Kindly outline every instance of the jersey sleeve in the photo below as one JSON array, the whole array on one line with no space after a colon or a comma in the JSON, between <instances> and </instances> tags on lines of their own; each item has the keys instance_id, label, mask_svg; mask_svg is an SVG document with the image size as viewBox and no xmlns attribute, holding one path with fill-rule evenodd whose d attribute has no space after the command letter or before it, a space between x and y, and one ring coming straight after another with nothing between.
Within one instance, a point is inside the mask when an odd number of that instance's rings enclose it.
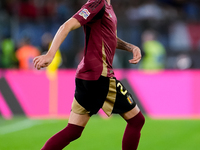
<instances>
[{"instance_id":1,"label":"jersey sleeve","mask_svg":"<svg viewBox=\"0 0 200 150\"><path fill-rule=\"evenodd\" d=\"M82 26L89 22L103 9L105 5L105 1L103 0L88 0L86 4L84 4L80 10L75 14L72 17L77 19Z\"/></svg>"}]
</instances>

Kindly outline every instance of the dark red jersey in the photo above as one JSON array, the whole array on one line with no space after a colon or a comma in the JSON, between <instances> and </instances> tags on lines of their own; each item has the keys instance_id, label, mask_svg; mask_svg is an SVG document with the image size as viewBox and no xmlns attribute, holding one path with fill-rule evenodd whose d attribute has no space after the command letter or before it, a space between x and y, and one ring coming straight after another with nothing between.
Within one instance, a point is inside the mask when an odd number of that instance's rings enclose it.
<instances>
[{"instance_id":1,"label":"dark red jersey","mask_svg":"<svg viewBox=\"0 0 200 150\"><path fill-rule=\"evenodd\" d=\"M78 67L76 75L76 78L78 78L86 80L97 80L101 75L107 77L113 77L114 75L112 64L116 47L117 41L116 35L117 25L117 19L113 10L112 6L108 4L106 0L88 0L88 2L84 5L82 7L73 17L77 19L83 27L84 29L85 35L85 39L84 56Z\"/></svg>"}]
</instances>

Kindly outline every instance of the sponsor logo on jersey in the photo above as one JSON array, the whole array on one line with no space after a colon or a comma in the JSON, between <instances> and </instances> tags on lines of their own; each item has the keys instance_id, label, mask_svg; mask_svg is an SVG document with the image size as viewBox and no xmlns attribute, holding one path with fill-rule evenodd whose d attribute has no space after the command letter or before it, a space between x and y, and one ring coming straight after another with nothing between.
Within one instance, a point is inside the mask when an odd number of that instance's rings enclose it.
<instances>
[{"instance_id":1,"label":"sponsor logo on jersey","mask_svg":"<svg viewBox=\"0 0 200 150\"><path fill-rule=\"evenodd\" d=\"M83 9L79 14L81 16L85 19L87 19L90 14L90 13L87 9Z\"/></svg>"}]
</instances>

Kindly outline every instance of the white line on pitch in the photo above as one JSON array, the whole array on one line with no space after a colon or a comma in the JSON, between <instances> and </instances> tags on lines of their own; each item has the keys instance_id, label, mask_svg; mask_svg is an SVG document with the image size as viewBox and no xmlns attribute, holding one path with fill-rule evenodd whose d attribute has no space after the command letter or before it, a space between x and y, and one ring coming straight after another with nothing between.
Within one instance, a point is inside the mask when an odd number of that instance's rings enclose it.
<instances>
[{"instance_id":1,"label":"white line on pitch","mask_svg":"<svg viewBox=\"0 0 200 150\"><path fill-rule=\"evenodd\" d=\"M36 121L27 119L26 120L20 121L16 123L9 125L8 125L4 127L0 127L0 135L4 135L10 133L22 130L29 128L30 128L36 125L41 124L41 123L40 121Z\"/></svg>"}]
</instances>

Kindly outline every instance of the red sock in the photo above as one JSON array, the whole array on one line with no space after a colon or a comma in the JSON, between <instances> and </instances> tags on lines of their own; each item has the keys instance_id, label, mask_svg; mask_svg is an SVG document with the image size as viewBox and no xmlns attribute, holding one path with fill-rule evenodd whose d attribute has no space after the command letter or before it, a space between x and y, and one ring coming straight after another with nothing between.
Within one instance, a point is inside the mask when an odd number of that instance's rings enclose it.
<instances>
[{"instance_id":1,"label":"red sock","mask_svg":"<svg viewBox=\"0 0 200 150\"><path fill-rule=\"evenodd\" d=\"M122 150L136 150L138 146L140 137L140 132L144 124L145 119L141 112L140 111L137 115L132 118L128 120L127 119L127 124L124 134L122 144Z\"/></svg>"},{"instance_id":2,"label":"red sock","mask_svg":"<svg viewBox=\"0 0 200 150\"><path fill-rule=\"evenodd\" d=\"M84 127L79 126L72 124L68 124L66 128L65 128L59 132L57 133L48 140L45 144L41 150L61 150L66 146L72 141L75 140L80 137L82 132L84 128Z\"/></svg>"}]
</instances>

